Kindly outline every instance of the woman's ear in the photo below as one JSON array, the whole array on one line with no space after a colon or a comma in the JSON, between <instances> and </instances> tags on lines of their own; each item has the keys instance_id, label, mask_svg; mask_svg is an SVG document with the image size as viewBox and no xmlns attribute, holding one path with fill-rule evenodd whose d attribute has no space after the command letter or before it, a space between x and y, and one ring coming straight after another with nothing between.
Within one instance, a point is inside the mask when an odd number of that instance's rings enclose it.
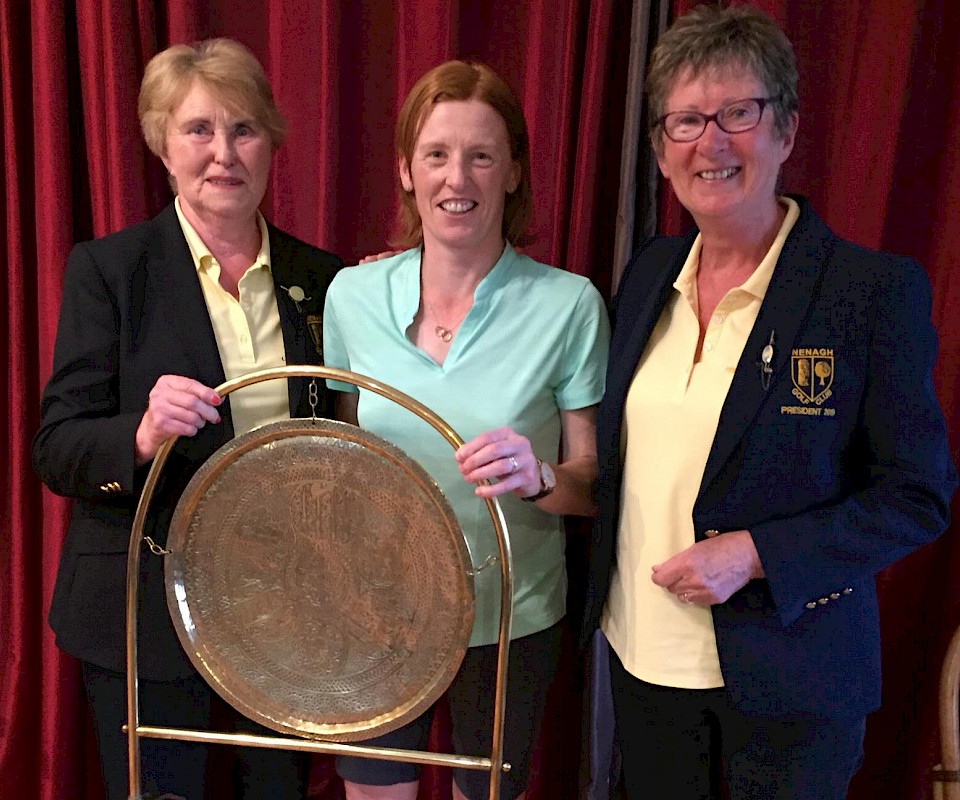
<instances>
[{"instance_id":1,"label":"woman's ear","mask_svg":"<svg viewBox=\"0 0 960 800\"><path fill-rule=\"evenodd\" d=\"M508 194L512 194L518 189L521 178L522 169L519 161L513 161L507 192Z\"/></svg>"},{"instance_id":2,"label":"woman's ear","mask_svg":"<svg viewBox=\"0 0 960 800\"><path fill-rule=\"evenodd\" d=\"M799 112L793 111L790 116L786 128L783 133L781 139L783 149L780 164L784 163L791 153L795 142L799 124Z\"/></svg>"},{"instance_id":3,"label":"woman's ear","mask_svg":"<svg viewBox=\"0 0 960 800\"><path fill-rule=\"evenodd\" d=\"M400 157L398 160L398 169L402 188L408 193L413 192L413 184L408 163L405 157Z\"/></svg>"}]
</instances>

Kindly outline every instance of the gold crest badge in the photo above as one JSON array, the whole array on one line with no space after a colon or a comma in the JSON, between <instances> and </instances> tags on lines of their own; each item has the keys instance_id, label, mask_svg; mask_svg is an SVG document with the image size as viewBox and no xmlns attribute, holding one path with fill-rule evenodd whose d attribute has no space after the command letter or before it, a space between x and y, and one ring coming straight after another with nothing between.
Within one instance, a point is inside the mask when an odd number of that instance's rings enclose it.
<instances>
[{"instance_id":1,"label":"gold crest badge","mask_svg":"<svg viewBox=\"0 0 960 800\"><path fill-rule=\"evenodd\" d=\"M317 353L320 358L321 364L323 361L323 334L322 329L323 319L321 314L309 314L306 318L308 328Z\"/></svg>"},{"instance_id":2,"label":"gold crest badge","mask_svg":"<svg viewBox=\"0 0 960 800\"><path fill-rule=\"evenodd\" d=\"M793 387L792 394L805 405L812 403L821 406L832 394L832 386L834 378L834 357L832 348L799 348L793 350L791 362Z\"/></svg>"}]
</instances>

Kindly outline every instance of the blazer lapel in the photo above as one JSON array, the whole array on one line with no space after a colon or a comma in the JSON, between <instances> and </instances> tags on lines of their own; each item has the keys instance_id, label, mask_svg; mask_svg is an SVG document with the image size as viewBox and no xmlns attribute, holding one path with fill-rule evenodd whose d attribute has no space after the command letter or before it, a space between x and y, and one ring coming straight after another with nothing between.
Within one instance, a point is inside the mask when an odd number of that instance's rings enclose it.
<instances>
[{"instance_id":1,"label":"blazer lapel","mask_svg":"<svg viewBox=\"0 0 960 800\"><path fill-rule=\"evenodd\" d=\"M269 223L271 267L284 345L287 365L297 365L318 363L315 353L311 358L310 349L314 347L306 326L306 309L303 303L299 306L291 296L290 290L296 286L302 287L311 301L309 284L299 277L286 235ZM289 380L288 391L291 417L297 417L308 382L304 380Z\"/></svg>"},{"instance_id":2,"label":"blazer lapel","mask_svg":"<svg viewBox=\"0 0 960 800\"><path fill-rule=\"evenodd\" d=\"M813 212L805 201L799 200L801 207L801 215L783 248L756 322L748 339L720 414L717 431L704 472L700 490L701 496L708 490L757 416L763 404L770 395L761 381L760 358L763 349L774 334L774 355L769 386L773 386L791 366L790 354L816 296L824 265L828 259L834 235Z\"/></svg>"},{"instance_id":3,"label":"blazer lapel","mask_svg":"<svg viewBox=\"0 0 960 800\"><path fill-rule=\"evenodd\" d=\"M652 332L670 296L673 286L696 236L696 230L682 239L679 245L673 240L662 240L676 250L669 268L662 270L652 283L642 280L630 282L622 288L631 294L643 292L641 296L624 296L617 299L614 336L610 362L622 366L610 375L606 391L617 403L616 425L620 428L623 405L638 364Z\"/></svg>"},{"instance_id":4,"label":"blazer lapel","mask_svg":"<svg viewBox=\"0 0 960 800\"><path fill-rule=\"evenodd\" d=\"M185 356L193 362L198 379L213 388L226 380L214 332L194 263L172 203L156 218L159 234L154 247L148 248L150 281L157 287L156 301L162 308L161 318L169 321L171 338L177 339Z\"/></svg>"}]
</instances>

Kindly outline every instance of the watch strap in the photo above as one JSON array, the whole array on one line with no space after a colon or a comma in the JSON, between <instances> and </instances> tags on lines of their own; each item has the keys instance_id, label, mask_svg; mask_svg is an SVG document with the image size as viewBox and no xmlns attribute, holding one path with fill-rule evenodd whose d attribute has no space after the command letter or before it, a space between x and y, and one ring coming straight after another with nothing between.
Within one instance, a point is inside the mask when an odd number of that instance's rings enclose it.
<instances>
[{"instance_id":1,"label":"watch strap","mask_svg":"<svg viewBox=\"0 0 960 800\"><path fill-rule=\"evenodd\" d=\"M553 492L556 484L548 486L543 476L543 463L542 459L537 459L538 474L540 478L540 490L534 495L523 497L521 499L527 502L534 502L547 496Z\"/></svg>"}]
</instances>

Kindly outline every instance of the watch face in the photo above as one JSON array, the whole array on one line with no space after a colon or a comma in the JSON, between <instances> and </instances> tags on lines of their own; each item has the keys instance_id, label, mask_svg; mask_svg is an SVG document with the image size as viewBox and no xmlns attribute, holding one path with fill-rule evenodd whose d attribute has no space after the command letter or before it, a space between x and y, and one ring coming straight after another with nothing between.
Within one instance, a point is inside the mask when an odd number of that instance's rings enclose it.
<instances>
[{"instance_id":1,"label":"watch face","mask_svg":"<svg viewBox=\"0 0 960 800\"><path fill-rule=\"evenodd\" d=\"M540 482L540 490L535 494L520 498L525 501L534 502L548 495L555 489L556 483L556 477L551 467L546 463L538 459Z\"/></svg>"},{"instance_id":2,"label":"watch face","mask_svg":"<svg viewBox=\"0 0 960 800\"><path fill-rule=\"evenodd\" d=\"M545 462L541 462L540 471L542 485L544 489L551 490L555 488L556 484L556 477L550 465Z\"/></svg>"}]
</instances>

